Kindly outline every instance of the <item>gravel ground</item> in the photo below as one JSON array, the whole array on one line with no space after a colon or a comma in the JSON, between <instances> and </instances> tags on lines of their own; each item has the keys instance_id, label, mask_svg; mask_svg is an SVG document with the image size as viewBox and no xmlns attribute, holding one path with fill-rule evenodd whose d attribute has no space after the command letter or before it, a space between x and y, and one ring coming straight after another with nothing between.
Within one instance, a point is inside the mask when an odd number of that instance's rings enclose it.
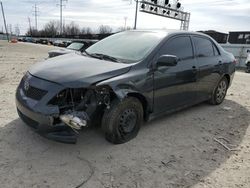
<instances>
[{"instance_id":1,"label":"gravel ground","mask_svg":"<svg viewBox=\"0 0 250 188\"><path fill-rule=\"evenodd\" d=\"M47 57L47 52L54 47L23 43L11 44L0 40L0 162L0 187L6 188L11 187L38 187L67 188L82 187L91 188L114 187L147 188L203 187L207 188L214 187L228 188L233 187L250 187L250 83L250 75L242 72L237 72L233 83L223 104L219 106L212 106L205 103L193 107L156 120L148 123L142 127L139 134L134 140L122 145L112 145L105 140L100 128L90 128L82 132L76 145L69 145L53 142L41 137L35 133L18 118L15 107L15 89L25 71L34 63L42 60ZM236 148L236 151L228 151L213 139L224 137L227 141L222 141L232 148Z\"/></svg>"}]
</instances>

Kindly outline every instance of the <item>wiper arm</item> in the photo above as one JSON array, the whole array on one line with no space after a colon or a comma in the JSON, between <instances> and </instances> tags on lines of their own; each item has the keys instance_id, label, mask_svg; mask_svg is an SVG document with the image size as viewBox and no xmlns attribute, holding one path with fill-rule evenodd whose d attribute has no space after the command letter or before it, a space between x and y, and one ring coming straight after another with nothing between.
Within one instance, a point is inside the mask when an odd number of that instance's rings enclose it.
<instances>
[{"instance_id":1,"label":"wiper arm","mask_svg":"<svg viewBox=\"0 0 250 188\"><path fill-rule=\"evenodd\" d=\"M85 50L82 52L84 53L88 56L100 59L100 57L94 55L89 53Z\"/></svg>"},{"instance_id":2,"label":"wiper arm","mask_svg":"<svg viewBox=\"0 0 250 188\"><path fill-rule=\"evenodd\" d=\"M121 61L114 57L108 55L96 53L92 53L94 54L89 54L95 56L96 57L100 57L98 58L109 60L115 62L121 62Z\"/></svg>"},{"instance_id":3,"label":"wiper arm","mask_svg":"<svg viewBox=\"0 0 250 188\"><path fill-rule=\"evenodd\" d=\"M105 60L103 59L109 60L113 62L119 62L120 64L121 61L114 57L108 55L97 53L88 53L85 49L84 53L89 56L95 58L99 58L97 59Z\"/></svg>"}]
</instances>

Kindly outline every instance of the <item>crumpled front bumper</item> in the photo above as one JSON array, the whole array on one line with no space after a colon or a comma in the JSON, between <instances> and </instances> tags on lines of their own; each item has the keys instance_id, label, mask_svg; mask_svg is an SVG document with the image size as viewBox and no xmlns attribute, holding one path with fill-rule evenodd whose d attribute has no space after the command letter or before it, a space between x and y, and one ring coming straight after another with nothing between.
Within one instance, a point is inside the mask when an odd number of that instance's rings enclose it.
<instances>
[{"instance_id":1,"label":"crumpled front bumper","mask_svg":"<svg viewBox=\"0 0 250 188\"><path fill-rule=\"evenodd\" d=\"M17 110L19 116L23 121L24 122L36 132L40 135L48 139L60 142L71 144L75 144L77 140L78 134L74 131L68 126L62 123L63 124L52 125L53 121L53 117L51 116L46 116L32 111L23 106L18 100L16 100L16 104Z\"/></svg>"},{"instance_id":2,"label":"crumpled front bumper","mask_svg":"<svg viewBox=\"0 0 250 188\"><path fill-rule=\"evenodd\" d=\"M16 91L16 106L19 117L29 126L35 131L44 137L56 141L66 143L72 143L70 144L76 143L78 134L70 128L70 127L59 121L55 121L59 118L59 110L57 106L51 106L47 105L48 101L56 94L64 88L56 83L52 83L44 80L39 79L28 74L25 79L29 82L30 86L37 86L41 89L49 89L49 91L43 96L41 100L35 100L26 96L24 92L23 84L24 80L22 80Z\"/></svg>"}]
</instances>

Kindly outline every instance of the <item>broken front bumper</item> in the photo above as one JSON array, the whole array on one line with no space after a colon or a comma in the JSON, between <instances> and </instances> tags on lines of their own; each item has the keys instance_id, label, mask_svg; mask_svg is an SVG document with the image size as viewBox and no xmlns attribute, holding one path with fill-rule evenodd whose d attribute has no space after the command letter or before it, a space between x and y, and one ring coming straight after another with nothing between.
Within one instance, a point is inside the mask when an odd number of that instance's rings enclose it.
<instances>
[{"instance_id":1,"label":"broken front bumper","mask_svg":"<svg viewBox=\"0 0 250 188\"><path fill-rule=\"evenodd\" d=\"M22 80L16 91L16 107L20 118L28 125L33 128L36 132L45 137L49 139L61 142L68 143L76 143L77 139L77 133L68 126L63 123L59 120L59 110L57 106L51 106L47 105L49 100L58 92L63 89L60 85L43 80L37 78L27 74ZM25 91L25 81L28 81L28 84L31 91L29 92ZM38 86L39 88L35 88L32 86ZM45 89L51 89L48 91ZM42 97L41 92L43 95Z\"/></svg>"},{"instance_id":2,"label":"broken front bumper","mask_svg":"<svg viewBox=\"0 0 250 188\"><path fill-rule=\"evenodd\" d=\"M60 142L73 144L76 143L78 134L72 130L68 125L62 124L53 125L52 126L54 117L45 115L39 114L25 107L17 100L16 101L16 105L18 114L21 119L30 127L36 132L42 136L47 138L48 139Z\"/></svg>"}]
</instances>

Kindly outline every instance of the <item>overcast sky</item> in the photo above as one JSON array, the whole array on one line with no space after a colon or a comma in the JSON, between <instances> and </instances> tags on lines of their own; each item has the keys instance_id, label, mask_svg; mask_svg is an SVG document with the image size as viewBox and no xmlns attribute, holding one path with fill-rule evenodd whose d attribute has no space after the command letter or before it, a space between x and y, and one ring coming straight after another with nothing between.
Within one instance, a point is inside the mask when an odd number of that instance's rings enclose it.
<instances>
[{"instance_id":1,"label":"overcast sky","mask_svg":"<svg viewBox=\"0 0 250 188\"><path fill-rule=\"evenodd\" d=\"M191 14L190 30L194 31L199 30L215 30L223 32L245 30L250 32L250 0L210 0L206 1L202 0L180 0L185 11L190 12ZM67 0L63 9L63 16L66 24L73 21L83 27L91 27L94 31L101 25L109 25L114 28L114 30L125 25L125 16L127 19L127 26L133 27L134 22L135 6L134 0ZM39 10L38 25L40 30L44 24L50 20L59 20L59 5L60 0L2 0L4 6L7 22L8 24L12 24L12 30L14 31L15 25L18 24L23 35L26 32L28 27L28 17L30 17L32 25L35 25L35 20L33 11L35 3L37 3ZM160 17L143 13L138 13L138 28L171 29L180 29L180 22L173 20ZM3 22L2 15L0 15L0 30L2 30Z\"/></svg>"}]
</instances>

